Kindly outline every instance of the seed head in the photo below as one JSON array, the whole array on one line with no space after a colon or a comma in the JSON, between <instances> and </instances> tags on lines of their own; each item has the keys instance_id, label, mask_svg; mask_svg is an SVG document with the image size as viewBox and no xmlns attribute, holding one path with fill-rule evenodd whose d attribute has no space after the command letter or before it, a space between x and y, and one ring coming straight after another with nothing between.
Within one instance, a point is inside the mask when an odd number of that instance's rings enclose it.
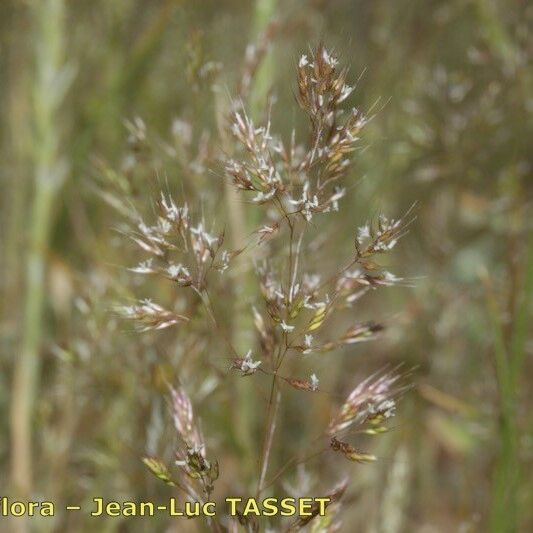
<instances>
[{"instance_id":1,"label":"seed head","mask_svg":"<svg viewBox=\"0 0 533 533\"><path fill-rule=\"evenodd\" d=\"M143 332L151 330L159 330L167 328L182 322L189 321L188 317L166 310L161 306L153 302L149 299L140 300L138 304L126 306L120 306L116 309L125 319L136 321L138 326L139 331Z\"/></svg>"},{"instance_id":2,"label":"seed head","mask_svg":"<svg viewBox=\"0 0 533 533\"><path fill-rule=\"evenodd\" d=\"M395 398L403 388L397 387L398 381L402 378L402 374L392 373L373 374L356 386L348 396L338 412L331 421L328 428L328 434L335 435L354 425L362 425L368 422L382 421L393 416L395 409Z\"/></svg>"}]
</instances>

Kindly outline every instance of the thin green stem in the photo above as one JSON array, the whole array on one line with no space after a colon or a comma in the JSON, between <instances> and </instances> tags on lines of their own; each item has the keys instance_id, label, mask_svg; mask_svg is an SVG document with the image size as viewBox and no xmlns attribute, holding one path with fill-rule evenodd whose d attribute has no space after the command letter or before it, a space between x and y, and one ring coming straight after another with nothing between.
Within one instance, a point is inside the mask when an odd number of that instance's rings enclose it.
<instances>
[{"instance_id":1,"label":"thin green stem","mask_svg":"<svg viewBox=\"0 0 533 533\"><path fill-rule=\"evenodd\" d=\"M516 423L515 406L519 391L520 373L525 355L525 343L527 335L533 289L533 239L528 246L524 280L513 329L508 347L505 341L504 329L495 296L487 281L487 302L493 335L497 378L499 387L501 409L499 421L500 435L500 452L494 473L490 528L493 533L517 531L519 522L518 497L519 468L518 463L518 431Z\"/></svg>"},{"instance_id":2,"label":"thin green stem","mask_svg":"<svg viewBox=\"0 0 533 533\"><path fill-rule=\"evenodd\" d=\"M516 386L518 382L526 352L525 348L528 332L528 327L533 298L533 237L531 237L528 248L526 262L523 287L518 305L510 351L510 380L512 385L512 389L516 392Z\"/></svg>"},{"instance_id":3,"label":"thin green stem","mask_svg":"<svg viewBox=\"0 0 533 533\"><path fill-rule=\"evenodd\" d=\"M59 145L58 114L63 98L72 78L72 72L62 65L64 50L63 14L64 5L62 0L47 0L36 5L34 14L39 36L36 52L36 70L33 95L33 117L35 134L32 156L35 186L31 209L26 262L23 328L20 354L15 364L11 408L12 481L17 495L30 497L33 487L32 443L33 439L33 417L39 380L40 366L39 350L42 333L42 310L45 291L44 286L48 244L51 227L54 200L66 174L66 165L60 156Z\"/></svg>"}]
</instances>

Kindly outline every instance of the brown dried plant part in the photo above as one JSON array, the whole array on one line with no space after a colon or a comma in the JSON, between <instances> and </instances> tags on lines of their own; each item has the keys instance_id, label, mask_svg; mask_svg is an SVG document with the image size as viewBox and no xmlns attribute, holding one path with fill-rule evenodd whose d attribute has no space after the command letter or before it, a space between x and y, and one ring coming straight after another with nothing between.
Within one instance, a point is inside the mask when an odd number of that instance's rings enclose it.
<instances>
[{"instance_id":1,"label":"brown dried plant part","mask_svg":"<svg viewBox=\"0 0 533 533\"><path fill-rule=\"evenodd\" d=\"M310 392L318 392L319 380L313 372L309 380L305 380L296 378L284 378L289 385L295 389Z\"/></svg>"},{"instance_id":2,"label":"brown dried plant part","mask_svg":"<svg viewBox=\"0 0 533 533\"><path fill-rule=\"evenodd\" d=\"M365 463L374 462L377 460L376 456L359 451L348 443L343 441L339 441L336 437L332 437L330 445L332 450L341 452L345 457L352 461L360 463Z\"/></svg>"}]
</instances>

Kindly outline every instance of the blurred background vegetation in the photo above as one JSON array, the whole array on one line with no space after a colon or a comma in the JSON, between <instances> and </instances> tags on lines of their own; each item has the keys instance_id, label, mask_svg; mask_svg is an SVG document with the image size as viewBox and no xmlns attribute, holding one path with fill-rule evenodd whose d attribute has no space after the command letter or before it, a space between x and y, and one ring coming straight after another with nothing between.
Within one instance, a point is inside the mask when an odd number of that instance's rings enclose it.
<instances>
[{"instance_id":1,"label":"blurred background vegetation","mask_svg":"<svg viewBox=\"0 0 533 533\"><path fill-rule=\"evenodd\" d=\"M380 211L399 216L417 201L415 224L394 255L394 271L416 279L413 288L391 288L370 301L360 313L386 320L390 327L384 340L346 351L318 368L325 380L345 390L356 376L391 361L417 365L414 391L407 396L395 429L378 449L379 464L354 468L351 502L343 517L346 532L533 531L533 488L527 473L533 464L531 401L531 309L533 277L532 219L533 7L527 0L236 0L26 1L4 0L0 4L0 236L1 299L0 360L0 493L82 504L97 495L115 499L164 498L169 492L150 477L138 458L173 446L163 380L175 375L193 386L205 430L235 450L247 439L228 429L226 407L233 402L230 391L208 399L216 383L201 373L201 354L216 347L215 341L174 337L171 331L155 337L134 335L108 311L115 298L129 296L122 267L136 261L116 230L122 221L101 183L112 181L148 211L161 184L184 198L201 197L223 220L232 215L216 199L224 190L210 146L220 147L220 106L227 105L242 72L246 47L267 30L270 46L254 80L249 104L259 118L268 95L274 95L273 123L286 136L304 120L294 109L294 68L300 54L320 41L334 48L358 85L352 104L376 115L364 132L342 218L324 227L339 251L352 249L355 227ZM162 518L160 522L107 520L101 531L184 530ZM59 514L53 522L32 523L42 531L90 531L95 527L80 516ZM312 416L283 419L288 451L295 449ZM153 149L144 146L144 134L124 125L137 117L144 119ZM229 320L241 331L237 294ZM196 361L184 375L178 370L184 359ZM174 151L162 150L162 138L172 144ZM224 468L237 468L230 453ZM236 483L230 473L223 483Z\"/></svg>"}]
</instances>

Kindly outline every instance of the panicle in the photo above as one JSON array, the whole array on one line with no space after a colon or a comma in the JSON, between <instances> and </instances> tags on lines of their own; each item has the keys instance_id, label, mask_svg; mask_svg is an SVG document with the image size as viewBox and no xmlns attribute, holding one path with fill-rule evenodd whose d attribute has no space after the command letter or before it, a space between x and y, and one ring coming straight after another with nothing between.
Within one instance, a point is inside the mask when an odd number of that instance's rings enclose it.
<instances>
[{"instance_id":1,"label":"panicle","mask_svg":"<svg viewBox=\"0 0 533 533\"><path fill-rule=\"evenodd\" d=\"M398 241L406 232L407 226L411 223L413 219L405 220L413 208L410 208L404 216L398 219L389 219L384 215L380 215L376 223L372 224L368 223L358 229L355 241L355 245L357 253L357 257L361 259L367 259L377 254L390 251L396 245Z\"/></svg>"},{"instance_id":2,"label":"panicle","mask_svg":"<svg viewBox=\"0 0 533 533\"><path fill-rule=\"evenodd\" d=\"M310 242L308 238L314 216L338 210L347 189L342 180L348 177L352 161L368 118L356 108L343 107L355 88L346 82L349 71L340 67L337 58L321 44L311 53L300 58L297 67L297 102L310 121L310 136L306 143L298 144L295 130L286 142L272 132L270 108L264 120L254 122L241 103L233 104L227 123L228 137L235 141L223 158L225 177L241 192L250 194L252 203L266 205L266 216L249 234L241 249L230 251L223 248L225 232L217 233L208 219L192 216L187 204L179 206L169 194L161 193L153 223L147 223L139 218L130 237L149 257L128 270L141 275L157 275L171 281L174 286L191 287L204 305L206 313L226 341L233 356L230 368L243 376L257 375L254 379L273 378L258 489L258 493L265 489L279 400L279 382L298 391L324 393L315 372L293 374L309 378L286 377L287 360L296 355L292 364L305 364L309 358L298 356L328 352L340 347L376 339L385 326L374 321L352 322L349 328L332 340L324 339L326 326L339 309L349 307L371 289L399 284L404 281L378 264L376 257L393 249L409 224L405 216L390 220L383 215L357 229L355 237L355 250L347 251L348 261L331 275L304 272L306 263L321 266L321 259L314 257L328 237L324 231ZM377 460L375 456L361 451L344 439L352 433L375 435L387 431L384 422L395 414L397 396L406 388L400 384L403 376L395 370L374 373L352 389L320 436L327 436L331 450L356 463L369 463ZM224 273L236 256L255 245L257 251L260 304L251 308L260 348L259 356L236 348L226 330L231 327L227 320L219 322L215 296L226 280L212 287L207 276L213 269ZM218 462L207 457L205 440L193 412L192 402L182 386L171 389L173 419L179 442L176 452L176 465L180 469L189 497L201 491L209 497L219 473ZM134 305L120 308L123 315L138 322L142 331L165 328L188 319L146 299ZM257 58L266 51L267 37L262 48L248 48L239 97L245 99L257 66ZM332 521L340 505L338 501L347 487L343 484L333 491L329 514L313 523L331 532L339 524ZM190 149L197 139L188 123L177 121L172 127L183 148ZM169 484L174 483L166 466L156 458L146 458L145 463L155 476ZM319 508L313 508L311 517L299 517L286 530L296 532L316 517ZM139 122L128 127L139 143L146 138L144 124ZM259 526L257 521L240 515L239 520L251 529Z\"/></svg>"},{"instance_id":3,"label":"panicle","mask_svg":"<svg viewBox=\"0 0 533 533\"><path fill-rule=\"evenodd\" d=\"M138 274L157 274L171 280L181 287L187 287L191 286L197 290L201 290L205 286L207 277L210 271L215 270L222 272L227 269L231 261L241 251L233 251L223 250L224 232L216 235L207 230L204 219L195 224L190 214L188 205L177 206L171 196L161 193L157 205L159 212L156 223L151 226L140 219L137 224L137 230L130 233L130 238L144 251L152 256L129 270ZM174 262L173 257L180 260Z\"/></svg>"},{"instance_id":4,"label":"panicle","mask_svg":"<svg viewBox=\"0 0 533 533\"><path fill-rule=\"evenodd\" d=\"M396 405L395 398L403 388L397 386L402 377L401 373L389 372L382 374L378 373L371 375L354 388L331 421L328 428L329 435L335 435L354 425L363 425L368 422L373 423L380 423L384 420L394 415Z\"/></svg>"},{"instance_id":5,"label":"panicle","mask_svg":"<svg viewBox=\"0 0 533 533\"><path fill-rule=\"evenodd\" d=\"M334 124L336 107L345 100L354 89L346 84L347 69L338 69L338 59L328 51L321 43L314 52L310 60L306 55L301 56L297 69L298 92L297 99L300 106L310 117L314 124L322 122Z\"/></svg>"},{"instance_id":6,"label":"panicle","mask_svg":"<svg viewBox=\"0 0 533 533\"><path fill-rule=\"evenodd\" d=\"M178 435L184 445L179 447L176 451L176 463L190 479L199 481L204 493L209 496L214 487L214 483L219 476L219 466L217 461L209 461L206 456L206 448L203 436L195 420L191 401L183 387L171 388L174 425ZM189 487L194 490L189 482Z\"/></svg>"},{"instance_id":7,"label":"panicle","mask_svg":"<svg viewBox=\"0 0 533 533\"><path fill-rule=\"evenodd\" d=\"M188 447L193 448L204 449L205 447L202 435L195 423L193 410L191 401L183 387L173 388L171 388L172 410L175 428L179 436Z\"/></svg>"},{"instance_id":8,"label":"panicle","mask_svg":"<svg viewBox=\"0 0 533 533\"><path fill-rule=\"evenodd\" d=\"M231 368L238 370L242 372L242 376L248 376L256 373L258 369L261 364L260 360L254 362L251 356L252 354L250 349L244 358L237 358L233 360Z\"/></svg>"},{"instance_id":9,"label":"panicle","mask_svg":"<svg viewBox=\"0 0 533 533\"><path fill-rule=\"evenodd\" d=\"M244 149L245 153L241 159L228 158L225 168L226 175L230 178L238 189L248 191L254 191L256 194L252 201L259 204L265 203L271 200L279 193L283 192L285 188L281 175L275 163L273 154L279 150L278 142L273 139L270 132L270 118L265 126L257 127L244 111L236 110L232 116L231 133Z\"/></svg>"},{"instance_id":10,"label":"panicle","mask_svg":"<svg viewBox=\"0 0 533 533\"><path fill-rule=\"evenodd\" d=\"M225 174L239 190L256 192L251 201L261 204L276 201L284 209L291 209L293 214L301 216L306 222L310 222L315 214L338 210L339 202L346 193L346 189L338 185L338 180L347 175L360 132L367 122L366 118L357 108L345 113L341 105L355 89L346 83L347 69L338 69L338 60L321 44L309 58L302 55L297 68L298 91L297 99L300 106L310 118L312 134L308 147L297 145L294 132L288 148L282 141L271 134L270 117L263 126L256 126L240 105L231 114L231 133L242 148L243 154L226 159Z\"/></svg>"},{"instance_id":11,"label":"panicle","mask_svg":"<svg viewBox=\"0 0 533 533\"><path fill-rule=\"evenodd\" d=\"M144 299L133 305L117 307L117 311L126 319L136 321L139 331L143 332L151 330L159 330L167 328L179 323L189 321L188 317L172 312L153 302L149 299Z\"/></svg>"}]
</instances>

